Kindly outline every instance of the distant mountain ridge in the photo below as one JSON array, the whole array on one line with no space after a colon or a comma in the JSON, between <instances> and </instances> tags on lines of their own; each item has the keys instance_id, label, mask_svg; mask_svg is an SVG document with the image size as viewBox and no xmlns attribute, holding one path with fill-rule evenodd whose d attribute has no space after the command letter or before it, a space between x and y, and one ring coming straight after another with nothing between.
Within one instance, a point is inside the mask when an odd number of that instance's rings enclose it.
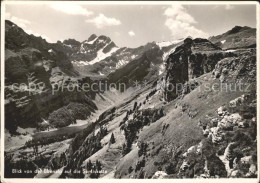
<instances>
[{"instance_id":1,"label":"distant mountain ridge","mask_svg":"<svg viewBox=\"0 0 260 183\"><path fill-rule=\"evenodd\" d=\"M256 46L256 28L251 28L247 26L241 27L243 26L235 26L235 27L225 33L224 33L220 35L210 37L209 40L213 43L225 50L230 49L249 48L255 48Z\"/></svg>"},{"instance_id":2,"label":"distant mountain ridge","mask_svg":"<svg viewBox=\"0 0 260 183\"><path fill-rule=\"evenodd\" d=\"M104 76L109 74L122 67L133 60L141 57L144 53L148 51L154 47L157 47L164 53L160 55L162 61L166 59L166 55L168 55L172 48L183 41L181 40L174 41L168 42L158 42L160 43L152 42L147 44L136 48L130 48L124 47L120 48L116 46L116 45L110 38L103 35L99 36L92 34L86 41L80 42L71 39L63 41L63 45L66 49L70 49L69 52L69 57L72 63L77 71L84 75L95 75Z\"/></svg>"}]
</instances>

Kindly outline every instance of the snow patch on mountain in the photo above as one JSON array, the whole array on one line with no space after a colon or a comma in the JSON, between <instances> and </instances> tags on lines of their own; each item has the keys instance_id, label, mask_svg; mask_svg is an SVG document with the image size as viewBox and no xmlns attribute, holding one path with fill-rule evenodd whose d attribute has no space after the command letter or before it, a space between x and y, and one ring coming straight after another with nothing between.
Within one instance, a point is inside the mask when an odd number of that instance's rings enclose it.
<instances>
[{"instance_id":1,"label":"snow patch on mountain","mask_svg":"<svg viewBox=\"0 0 260 183\"><path fill-rule=\"evenodd\" d=\"M88 44L92 44L99 38L97 37L91 41L85 42L84 43Z\"/></svg>"},{"instance_id":2,"label":"snow patch on mountain","mask_svg":"<svg viewBox=\"0 0 260 183\"><path fill-rule=\"evenodd\" d=\"M177 46L168 51L163 54L163 61L166 61L169 55L174 52Z\"/></svg>"},{"instance_id":3,"label":"snow patch on mountain","mask_svg":"<svg viewBox=\"0 0 260 183\"><path fill-rule=\"evenodd\" d=\"M49 49L48 52L50 53L54 52L53 49Z\"/></svg>"},{"instance_id":4,"label":"snow patch on mountain","mask_svg":"<svg viewBox=\"0 0 260 183\"><path fill-rule=\"evenodd\" d=\"M80 53L86 52L85 51L85 50L83 46L85 45L83 44L81 44L80 49Z\"/></svg>"},{"instance_id":5,"label":"snow patch on mountain","mask_svg":"<svg viewBox=\"0 0 260 183\"><path fill-rule=\"evenodd\" d=\"M164 63L160 65L159 70L159 75L160 75L165 71L165 67Z\"/></svg>"},{"instance_id":6,"label":"snow patch on mountain","mask_svg":"<svg viewBox=\"0 0 260 183\"><path fill-rule=\"evenodd\" d=\"M103 50L104 49L100 49L97 53L97 54L96 58L88 62L86 61L72 61L71 63L76 65L79 66L94 65L96 63L100 62L100 61L105 59L105 58L109 57L120 48L117 47L115 47L111 49L108 53L104 53ZM81 53L83 50L83 48L85 53L86 52L84 48L82 47L81 48Z\"/></svg>"},{"instance_id":7,"label":"snow patch on mountain","mask_svg":"<svg viewBox=\"0 0 260 183\"><path fill-rule=\"evenodd\" d=\"M137 56L138 55L133 55L132 54L131 59L135 59Z\"/></svg>"},{"instance_id":8,"label":"snow patch on mountain","mask_svg":"<svg viewBox=\"0 0 260 183\"><path fill-rule=\"evenodd\" d=\"M117 69L127 64L129 61L125 60L119 60L117 64L116 65L116 69Z\"/></svg>"},{"instance_id":9,"label":"snow patch on mountain","mask_svg":"<svg viewBox=\"0 0 260 183\"><path fill-rule=\"evenodd\" d=\"M88 65L92 65L108 57L112 55L112 53L116 52L119 48L117 47L115 47L111 49L108 53L104 53L103 50L99 50L97 53L97 57L93 60L92 59L89 63L88 61Z\"/></svg>"},{"instance_id":10,"label":"snow patch on mountain","mask_svg":"<svg viewBox=\"0 0 260 183\"><path fill-rule=\"evenodd\" d=\"M234 52L238 50L231 49L231 50L225 50L224 52ZM239 49L238 49L239 50Z\"/></svg>"},{"instance_id":11,"label":"snow patch on mountain","mask_svg":"<svg viewBox=\"0 0 260 183\"><path fill-rule=\"evenodd\" d=\"M177 44L184 40L185 39L178 39L180 40L168 41L156 42L156 43L160 48L161 50L163 47L167 47L174 44Z\"/></svg>"},{"instance_id":12,"label":"snow patch on mountain","mask_svg":"<svg viewBox=\"0 0 260 183\"><path fill-rule=\"evenodd\" d=\"M80 66L84 66L89 65L88 62L84 61L73 61L71 62L73 65Z\"/></svg>"}]
</instances>

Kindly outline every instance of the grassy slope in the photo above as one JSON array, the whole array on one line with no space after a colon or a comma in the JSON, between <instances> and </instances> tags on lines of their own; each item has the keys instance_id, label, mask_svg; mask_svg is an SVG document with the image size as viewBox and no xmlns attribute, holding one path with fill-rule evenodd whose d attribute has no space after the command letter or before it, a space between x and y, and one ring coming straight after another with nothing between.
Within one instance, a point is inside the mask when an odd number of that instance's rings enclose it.
<instances>
[{"instance_id":1,"label":"grassy slope","mask_svg":"<svg viewBox=\"0 0 260 183\"><path fill-rule=\"evenodd\" d=\"M154 164L154 162L161 162L162 166L166 163L164 157L167 157L166 153L167 149L180 149L180 152L184 153L187 149L193 145L198 144L200 140L204 138L202 134L202 129L198 125L199 120L205 118L206 115L210 115L216 112L217 109L222 105L230 101L243 94L242 92L210 91L204 91L207 84L213 85L215 83L219 83L219 79L213 79L211 73L198 77L196 81L203 84L198 88L188 94L182 99L178 99L166 105L164 109L166 116L162 118L148 127L146 127L140 132L138 141L148 142L149 144L154 143L155 149L150 146L149 147L148 157L144 169L147 177L151 177L159 169ZM116 175L118 177L132 177L127 172L129 166L135 167L135 163L139 160L135 149L118 163ZM166 131L162 133L163 124L170 124ZM193 118L189 117L188 112L198 114ZM188 106L185 112L182 111L182 105ZM158 154L155 152L160 145L162 148Z\"/></svg>"}]
</instances>

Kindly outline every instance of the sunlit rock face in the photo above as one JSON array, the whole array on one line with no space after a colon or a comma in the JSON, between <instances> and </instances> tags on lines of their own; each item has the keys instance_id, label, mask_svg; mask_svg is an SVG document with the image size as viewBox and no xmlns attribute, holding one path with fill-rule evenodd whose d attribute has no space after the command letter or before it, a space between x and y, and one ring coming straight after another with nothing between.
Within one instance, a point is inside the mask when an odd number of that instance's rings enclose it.
<instances>
[{"instance_id":1,"label":"sunlit rock face","mask_svg":"<svg viewBox=\"0 0 260 183\"><path fill-rule=\"evenodd\" d=\"M193 40L191 38L187 38L181 46L177 47L173 53L169 55L169 57L166 62L166 72L165 81L166 85L165 92L165 98L168 102L172 100L179 96L182 92L183 85L181 85L190 80L198 77L213 70L218 61L226 57L234 56L234 54L229 52L224 52L218 47L206 39L197 38Z\"/></svg>"}]
</instances>

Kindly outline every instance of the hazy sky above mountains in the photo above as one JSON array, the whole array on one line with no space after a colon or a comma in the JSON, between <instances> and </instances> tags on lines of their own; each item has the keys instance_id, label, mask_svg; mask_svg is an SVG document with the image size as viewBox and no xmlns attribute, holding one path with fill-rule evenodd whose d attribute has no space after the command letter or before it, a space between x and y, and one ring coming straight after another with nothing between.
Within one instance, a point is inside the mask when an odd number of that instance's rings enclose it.
<instances>
[{"instance_id":1,"label":"hazy sky above mountains","mask_svg":"<svg viewBox=\"0 0 260 183\"><path fill-rule=\"evenodd\" d=\"M136 47L154 41L169 41L190 36L194 37L206 37L223 33L237 25L244 26L256 27L256 5L175 5L149 5L145 4L141 5L107 5L73 4L66 2L57 2L50 4L31 4L6 4L6 18L12 21L24 29L27 33L31 33L35 35L40 35L50 42L54 42L70 38L73 38L79 41L84 41L92 34L109 36L118 46Z\"/></svg>"}]
</instances>

